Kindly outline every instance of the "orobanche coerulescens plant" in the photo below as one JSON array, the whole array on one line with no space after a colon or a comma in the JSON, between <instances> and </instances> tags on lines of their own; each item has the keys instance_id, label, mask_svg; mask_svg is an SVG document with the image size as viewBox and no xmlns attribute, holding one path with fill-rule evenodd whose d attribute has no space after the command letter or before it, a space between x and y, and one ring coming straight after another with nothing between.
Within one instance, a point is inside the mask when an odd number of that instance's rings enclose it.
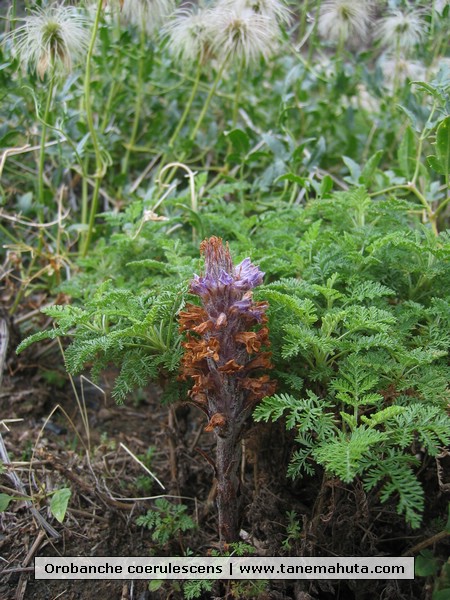
<instances>
[{"instance_id":1,"label":"orobanche coerulescens plant","mask_svg":"<svg viewBox=\"0 0 450 600\"><path fill-rule=\"evenodd\" d=\"M266 313L267 302L253 302L252 289L261 284L264 274L247 258L237 265L233 265L228 247L224 247L221 238L212 237L201 244L201 250L205 257L205 274L192 280L190 287L191 293L200 297L202 306L191 304L179 315L180 329L188 332L183 345L185 352L182 361L183 378L189 377L195 381L190 394L191 402L205 412L209 420L206 430L215 432L217 450L215 466L217 481L217 498L220 540L226 542L237 541L239 532L237 502L239 482L238 471L240 460L241 438L245 421L258 401L275 392L275 384L267 374L257 375L260 371L272 368L270 354L266 349L269 345Z\"/></svg>"}]
</instances>

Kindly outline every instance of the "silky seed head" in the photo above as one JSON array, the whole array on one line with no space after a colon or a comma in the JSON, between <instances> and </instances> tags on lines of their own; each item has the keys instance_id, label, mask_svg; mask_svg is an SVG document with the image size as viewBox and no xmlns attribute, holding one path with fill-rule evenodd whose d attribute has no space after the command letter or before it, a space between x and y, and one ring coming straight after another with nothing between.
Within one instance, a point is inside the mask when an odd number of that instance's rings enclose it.
<instances>
[{"instance_id":1,"label":"silky seed head","mask_svg":"<svg viewBox=\"0 0 450 600\"><path fill-rule=\"evenodd\" d=\"M404 85L407 81L426 80L426 69L424 65L418 61L411 60L407 57L395 55L385 55L380 57L379 64L384 76L385 86L389 89L393 89L397 85Z\"/></svg>"},{"instance_id":2,"label":"silky seed head","mask_svg":"<svg viewBox=\"0 0 450 600\"><path fill-rule=\"evenodd\" d=\"M123 0L122 9L122 14L126 21L139 28L144 30L151 35L159 28L166 17L173 12L175 5L174 0Z\"/></svg>"},{"instance_id":3,"label":"silky seed head","mask_svg":"<svg viewBox=\"0 0 450 600\"><path fill-rule=\"evenodd\" d=\"M433 0L433 10L437 12L440 15L442 15L445 8L449 5L449 1L447 0Z\"/></svg>"},{"instance_id":4,"label":"silky seed head","mask_svg":"<svg viewBox=\"0 0 450 600\"><path fill-rule=\"evenodd\" d=\"M53 68L68 73L71 69L73 64L82 58L87 49L90 37L89 26L89 19L77 7L52 5L47 7L34 9L31 15L22 19L23 24L14 30L8 37L12 42L13 51L19 58L24 67L36 72L42 80L48 70Z\"/></svg>"},{"instance_id":5,"label":"silky seed head","mask_svg":"<svg viewBox=\"0 0 450 600\"><path fill-rule=\"evenodd\" d=\"M406 51L412 48L424 38L426 31L426 24L423 18L424 14L423 11L409 7L403 10L398 9L393 11L379 22L376 28L375 37L379 40L383 47L394 50L401 50Z\"/></svg>"},{"instance_id":6,"label":"silky seed head","mask_svg":"<svg viewBox=\"0 0 450 600\"><path fill-rule=\"evenodd\" d=\"M217 6L223 8L230 10L235 9L239 11L249 9L255 13L261 15L279 23L285 24L287 25L292 19L292 13L287 6L282 0L220 0Z\"/></svg>"},{"instance_id":7,"label":"silky seed head","mask_svg":"<svg viewBox=\"0 0 450 600\"><path fill-rule=\"evenodd\" d=\"M170 52L179 60L190 62L198 60L204 61L209 54L211 46L212 15L212 11L198 6L190 5L192 6L179 9L172 15L168 23L163 29L163 33L168 39L168 47Z\"/></svg>"},{"instance_id":8,"label":"silky seed head","mask_svg":"<svg viewBox=\"0 0 450 600\"><path fill-rule=\"evenodd\" d=\"M239 7L227 8L218 6L213 12L212 42L214 51L219 55L227 57L232 60L242 61L245 65L258 60L262 57L266 60L277 50L280 33L279 27L274 20L261 14L255 13L252 9Z\"/></svg>"},{"instance_id":9,"label":"silky seed head","mask_svg":"<svg viewBox=\"0 0 450 600\"><path fill-rule=\"evenodd\" d=\"M371 4L366 0L328 0L321 5L318 22L318 29L319 35L323 38L334 42L345 41L351 36L355 36L362 39L367 35L368 27L371 21Z\"/></svg>"}]
</instances>

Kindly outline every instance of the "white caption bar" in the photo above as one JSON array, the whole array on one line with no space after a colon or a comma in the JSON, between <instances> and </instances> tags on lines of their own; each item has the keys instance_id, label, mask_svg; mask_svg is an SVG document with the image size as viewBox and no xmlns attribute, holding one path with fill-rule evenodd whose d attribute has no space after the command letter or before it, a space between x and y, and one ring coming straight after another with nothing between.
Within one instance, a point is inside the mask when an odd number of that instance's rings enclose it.
<instances>
[{"instance_id":1,"label":"white caption bar","mask_svg":"<svg viewBox=\"0 0 450 600\"><path fill-rule=\"evenodd\" d=\"M117 580L140 579L179 579L183 580L194 579L377 579L414 579L414 558L405 557L377 558L348 557L334 558L294 558L264 557L241 558L237 557L217 558L190 557L186 558L172 557L38 557L35 560L35 579L46 579L96 580L103 579Z\"/></svg>"}]
</instances>

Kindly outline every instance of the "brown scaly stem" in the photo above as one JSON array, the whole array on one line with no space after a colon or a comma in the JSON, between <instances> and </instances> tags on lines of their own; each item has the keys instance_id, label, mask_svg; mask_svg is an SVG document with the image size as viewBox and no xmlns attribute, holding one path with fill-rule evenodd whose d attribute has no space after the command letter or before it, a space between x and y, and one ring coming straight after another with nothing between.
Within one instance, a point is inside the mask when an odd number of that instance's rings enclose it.
<instances>
[{"instance_id":1,"label":"brown scaly stem","mask_svg":"<svg viewBox=\"0 0 450 600\"><path fill-rule=\"evenodd\" d=\"M237 433L234 429L223 433L220 431L216 433L216 454L217 500L220 544L223 550L223 545L238 541L239 537L239 526L238 503L239 481L238 472L241 456L241 447Z\"/></svg>"}]
</instances>

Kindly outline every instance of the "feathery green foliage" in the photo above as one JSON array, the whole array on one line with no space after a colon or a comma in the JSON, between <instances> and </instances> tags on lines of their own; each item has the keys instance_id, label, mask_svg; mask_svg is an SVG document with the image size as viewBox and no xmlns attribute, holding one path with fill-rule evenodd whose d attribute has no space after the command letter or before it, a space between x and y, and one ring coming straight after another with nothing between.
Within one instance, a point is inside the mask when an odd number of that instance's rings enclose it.
<instances>
[{"instance_id":1,"label":"feathery green foliage","mask_svg":"<svg viewBox=\"0 0 450 600\"><path fill-rule=\"evenodd\" d=\"M403 218L395 201L371 201L361 188L314 203L304 209L303 223L314 217L321 230L309 247L298 249L303 265L302 279L282 279L268 285L258 293L270 301L270 320L276 369L280 372L280 392L257 406L254 415L257 420L275 420L284 415L288 429L295 428L298 445L288 470L292 477L313 473L316 465L347 483L361 477L366 490L377 489L383 502L394 495L398 509L412 526L418 527L424 502L423 491L414 473L416 451L420 447L433 457L450 439L450 420L445 410L448 399L449 299L450 247L446 233L437 237L420 225L414 228Z\"/></svg>"},{"instance_id":2,"label":"feathery green foliage","mask_svg":"<svg viewBox=\"0 0 450 600\"><path fill-rule=\"evenodd\" d=\"M187 513L187 506L182 504L175 504L170 502L164 498L160 498L155 501L155 510L150 510L144 515L137 518L136 523L141 526L148 528L152 531L152 538L155 543L162 547L166 545L171 539L176 538L179 533L188 531L194 529L197 525Z\"/></svg>"},{"instance_id":3,"label":"feathery green foliage","mask_svg":"<svg viewBox=\"0 0 450 600\"><path fill-rule=\"evenodd\" d=\"M115 381L113 395L118 402L122 402L133 389L142 388L150 381L158 381L163 385L170 377L176 378L180 359L182 354L179 335L175 318L184 305L186 294L186 285L173 285L161 293L145 292L134 294L128 289L115 289L109 280L101 285L92 298L86 301L83 309L73 306L55 306L44 310L57 322L57 327L31 336L19 345L18 352L34 342L47 338L51 339L60 336L74 335L74 340L65 353L66 366L70 373L79 373L87 364L91 365L95 377L108 365L113 364L120 367L120 372ZM177 399L170 396L174 391L172 386L169 392L169 400Z\"/></svg>"},{"instance_id":4,"label":"feathery green foliage","mask_svg":"<svg viewBox=\"0 0 450 600\"><path fill-rule=\"evenodd\" d=\"M423 491L415 476L415 455L419 448L434 456L450 439L450 420L446 413L450 369L448 365L450 318L450 238L445 232L437 236L405 212L405 203L394 198L371 199L361 187L300 206L277 204L262 207L258 214L247 214L243 206L231 236L228 226L230 209L237 214L237 204L231 208L221 200L213 201L199 213L205 233L228 235L233 254L243 257L251 252L252 260L266 270L266 285L257 290L256 297L268 301L273 360L280 391L274 396L266 399L255 409L256 420L275 420L284 415L287 427L296 431L297 447L287 472L293 477L313 473L318 465L347 484L361 478L366 489L377 490L381 499L396 498L398 509L413 526L418 526L423 505ZM114 269L116 278L104 282L79 305L48 308L45 312L55 318L56 328L41 332L22 343L20 350L35 340L71 335L74 340L65 352L68 370L76 373L89 363L96 374L110 362L120 367L113 394L121 402L135 387L143 387L151 380L166 384L166 398L177 399L183 391L176 379L181 352L176 316L187 298L187 282L177 274L196 269L192 241L184 238L183 245L159 234L143 233L139 243L125 231L114 234L120 243L110 249L105 277ZM138 285L131 267L139 259L140 274L147 273ZM146 259L140 249L148 247L152 238L153 250ZM396 470L379 466L397 458ZM159 254L158 269L154 262Z\"/></svg>"}]
</instances>

